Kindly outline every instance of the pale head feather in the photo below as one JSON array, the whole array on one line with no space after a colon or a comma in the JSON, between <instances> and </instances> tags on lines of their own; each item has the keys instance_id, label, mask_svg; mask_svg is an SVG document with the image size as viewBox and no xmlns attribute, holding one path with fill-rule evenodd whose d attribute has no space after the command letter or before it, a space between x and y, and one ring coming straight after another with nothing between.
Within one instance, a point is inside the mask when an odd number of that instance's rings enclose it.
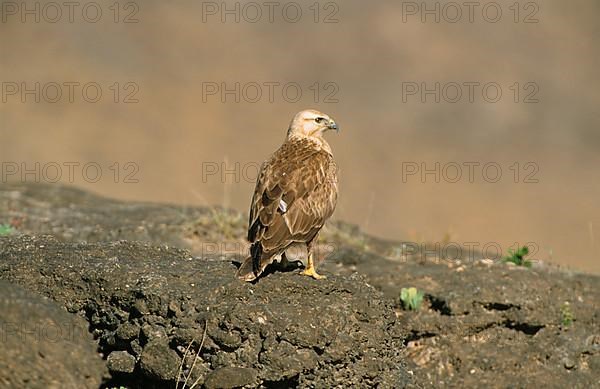
<instances>
[{"instance_id":1,"label":"pale head feather","mask_svg":"<svg viewBox=\"0 0 600 389\"><path fill-rule=\"evenodd\" d=\"M339 128L334 120L326 114L320 112L315 110L310 109L301 111L295 115L290 124L287 135L288 139L295 136L312 138L318 140L322 140L323 133L329 130L334 130L339 131Z\"/></svg>"}]
</instances>

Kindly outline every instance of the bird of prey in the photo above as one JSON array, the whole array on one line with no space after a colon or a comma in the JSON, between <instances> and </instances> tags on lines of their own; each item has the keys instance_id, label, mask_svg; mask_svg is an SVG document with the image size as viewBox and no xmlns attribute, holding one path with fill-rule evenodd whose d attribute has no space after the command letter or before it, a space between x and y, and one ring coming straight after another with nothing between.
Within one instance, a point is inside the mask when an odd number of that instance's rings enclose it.
<instances>
[{"instance_id":1,"label":"bird of prey","mask_svg":"<svg viewBox=\"0 0 600 389\"><path fill-rule=\"evenodd\" d=\"M250 245L250 254L238 269L237 278L246 281L254 281L275 258L281 255L282 264L288 263L284 252L293 246L306 244L308 256L303 274L318 279L326 278L316 272L312 246L325 222L333 213L336 205L338 192L336 170L331 148L322 135L329 130L339 131L338 124L327 115L314 110L304 110L295 115L290 124L285 141L280 147L261 167L252 199L249 213L248 238Z\"/></svg>"}]
</instances>

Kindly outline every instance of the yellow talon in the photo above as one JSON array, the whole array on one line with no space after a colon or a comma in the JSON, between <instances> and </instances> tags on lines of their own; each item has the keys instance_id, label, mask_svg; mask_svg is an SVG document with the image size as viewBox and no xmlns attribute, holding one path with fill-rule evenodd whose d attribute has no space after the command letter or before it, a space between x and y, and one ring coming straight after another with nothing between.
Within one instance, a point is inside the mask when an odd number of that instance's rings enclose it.
<instances>
[{"instance_id":1,"label":"yellow talon","mask_svg":"<svg viewBox=\"0 0 600 389\"><path fill-rule=\"evenodd\" d=\"M318 274L314 269L315 268L308 268L306 269L300 273L302 275L309 276L317 280L322 279L326 279L327 277L323 275Z\"/></svg>"},{"instance_id":2,"label":"yellow talon","mask_svg":"<svg viewBox=\"0 0 600 389\"><path fill-rule=\"evenodd\" d=\"M318 274L316 271L313 260L312 255L313 254L309 254L308 259L308 261L306 269L300 273L302 275L309 276L317 280L322 279L326 279L327 277L323 275Z\"/></svg>"}]
</instances>

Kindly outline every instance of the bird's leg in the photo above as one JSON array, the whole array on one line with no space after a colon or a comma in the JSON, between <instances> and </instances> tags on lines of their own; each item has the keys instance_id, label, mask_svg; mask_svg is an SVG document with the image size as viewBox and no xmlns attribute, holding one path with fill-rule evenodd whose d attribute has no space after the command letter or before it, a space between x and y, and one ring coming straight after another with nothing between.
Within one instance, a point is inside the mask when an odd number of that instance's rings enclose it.
<instances>
[{"instance_id":1,"label":"bird's leg","mask_svg":"<svg viewBox=\"0 0 600 389\"><path fill-rule=\"evenodd\" d=\"M324 279L327 277L317 273L315 267L313 259L313 255L310 249L309 250L307 262L307 265L304 271L303 270L300 274L311 277L318 280L320 279Z\"/></svg>"}]
</instances>

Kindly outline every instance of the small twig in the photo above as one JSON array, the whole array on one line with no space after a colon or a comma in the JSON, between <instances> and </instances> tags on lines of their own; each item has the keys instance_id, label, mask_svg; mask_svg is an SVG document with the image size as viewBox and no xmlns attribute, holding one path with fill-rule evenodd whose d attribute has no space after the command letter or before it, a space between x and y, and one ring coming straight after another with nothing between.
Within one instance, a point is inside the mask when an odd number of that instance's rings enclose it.
<instances>
[{"instance_id":1,"label":"small twig","mask_svg":"<svg viewBox=\"0 0 600 389\"><path fill-rule=\"evenodd\" d=\"M205 323L205 327L201 342L193 362L190 372L187 378L186 377L186 383L188 378L191 376L194 366L203 346L205 339L207 331L208 322L206 320ZM190 389L194 389L197 385L198 384L201 377L198 377L195 382L194 382L190 388Z\"/></svg>"},{"instance_id":2,"label":"small twig","mask_svg":"<svg viewBox=\"0 0 600 389\"><path fill-rule=\"evenodd\" d=\"M183 366L185 362L186 357L188 353L188 352L195 340L194 338L193 338L188 345L183 355L182 360L179 367L176 383L175 389L178 389L179 387L178 385L180 381L180 377L182 376L183 370ZM184 385L183 389L184 387L185 389L185 383Z\"/></svg>"}]
</instances>

